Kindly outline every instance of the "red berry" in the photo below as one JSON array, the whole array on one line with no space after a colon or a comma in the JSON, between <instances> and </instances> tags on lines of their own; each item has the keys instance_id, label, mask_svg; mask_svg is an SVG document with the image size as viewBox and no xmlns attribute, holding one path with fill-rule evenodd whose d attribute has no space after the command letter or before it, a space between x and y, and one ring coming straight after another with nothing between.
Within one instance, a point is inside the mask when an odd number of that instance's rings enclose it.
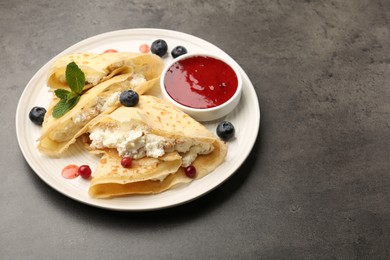
<instances>
[{"instance_id":1,"label":"red berry","mask_svg":"<svg viewBox=\"0 0 390 260\"><path fill-rule=\"evenodd\" d=\"M81 165L78 170L79 175L83 178L86 179L88 179L91 175L91 170L89 166L87 165Z\"/></svg>"},{"instance_id":2,"label":"red berry","mask_svg":"<svg viewBox=\"0 0 390 260\"><path fill-rule=\"evenodd\" d=\"M191 165L185 168L185 173L187 177L191 178L195 178L196 172L196 168L193 166Z\"/></svg>"},{"instance_id":3,"label":"red berry","mask_svg":"<svg viewBox=\"0 0 390 260\"><path fill-rule=\"evenodd\" d=\"M130 168L132 165L132 158L130 157L123 157L121 161L121 165L125 168Z\"/></svg>"}]
</instances>

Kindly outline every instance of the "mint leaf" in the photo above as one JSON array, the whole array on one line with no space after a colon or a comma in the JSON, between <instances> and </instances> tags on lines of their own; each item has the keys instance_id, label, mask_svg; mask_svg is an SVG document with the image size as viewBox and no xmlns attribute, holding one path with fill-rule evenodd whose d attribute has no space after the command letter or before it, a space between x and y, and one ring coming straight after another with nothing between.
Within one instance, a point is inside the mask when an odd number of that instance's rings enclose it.
<instances>
[{"instance_id":1,"label":"mint leaf","mask_svg":"<svg viewBox=\"0 0 390 260\"><path fill-rule=\"evenodd\" d=\"M56 89L54 92L57 97L61 99L67 99L68 96L71 92L67 90L63 89Z\"/></svg>"},{"instance_id":2,"label":"mint leaf","mask_svg":"<svg viewBox=\"0 0 390 260\"><path fill-rule=\"evenodd\" d=\"M64 115L68 110L69 112L68 105L66 103L66 99L61 99L55 106L52 114L54 118L59 118Z\"/></svg>"},{"instance_id":3,"label":"mint leaf","mask_svg":"<svg viewBox=\"0 0 390 260\"><path fill-rule=\"evenodd\" d=\"M63 116L64 114L70 110L76 105L80 98L80 96L77 96L69 100L65 99L61 99L55 106L52 114L54 118L59 118Z\"/></svg>"},{"instance_id":4,"label":"mint leaf","mask_svg":"<svg viewBox=\"0 0 390 260\"><path fill-rule=\"evenodd\" d=\"M73 92L69 92L66 96L66 100L69 101L77 97L79 97L79 95Z\"/></svg>"},{"instance_id":5,"label":"mint leaf","mask_svg":"<svg viewBox=\"0 0 390 260\"><path fill-rule=\"evenodd\" d=\"M67 112L73 108L78 102L81 96L85 83L85 74L80 69L75 62L72 62L67 65L65 74L67 82L71 90L70 91L63 89L58 89L54 92L57 97L61 100L54 106L52 114L54 118L59 118L63 116Z\"/></svg>"},{"instance_id":6,"label":"mint leaf","mask_svg":"<svg viewBox=\"0 0 390 260\"><path fill-rule=\"evenodd\" d=\"M81 69L79 68L75 62L72 62L67 65L66 70L66 80L68 84L72 91L73 92L79 95L81 95L85 84L85 75Z\"/></svg>"},{"instance_id":7,"label":"mint leaf","mask_svg":"<svg viewBox=\"0 0 390 260\"><path fill-rule=\"evenodd\" d=\"M68 106L69 104L70 109L72 109L78 102L81 97L82 96L77 96L67 101Z\"/></svg>"}]
</instances>

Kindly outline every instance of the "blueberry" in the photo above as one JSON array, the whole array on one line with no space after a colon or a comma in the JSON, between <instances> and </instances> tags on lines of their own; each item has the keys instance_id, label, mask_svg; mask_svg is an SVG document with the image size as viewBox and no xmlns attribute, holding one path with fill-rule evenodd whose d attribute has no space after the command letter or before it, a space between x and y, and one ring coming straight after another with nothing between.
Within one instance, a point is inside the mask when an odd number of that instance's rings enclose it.
<instances>
[{"instance_id":1,"label":"blueberry","mask_svg":"<svg viewBox=\"0 0 390 260\"><path fill-rule=\"evenodd\" d=\"M152 53L157 55L161 57L165 55L167 53L168 47L167 43L163 40L162 39L158 39L153 42L151 46L151 51Z\"/></svg>"},{"instance_id":2,"label":"blueberry","mask_svg":"<svg viewBox=\"0 0 390 260\"><path fill-rule=\"evenodd\" d=\"M124 90L120 95L120 100L121 104L127 107L132 107L137 105L139 101L139 96L136 91L130 90Z\"/></svg>"},{"instance_id":3,"label":"blueberry","mask_svg":"<svg viewBox=\"0 0 390 260\"><path fill-rule=\"evenodd\" d=\"M218 124L216 131L217 134L222 140L227 141L234 137L235 133L235 129L232 123L227 121L223 121Z\"/></svg>"},{"instance_id":4,"label":"blueberry","mask_svg":"<svg viewBox=\"0 0 390 260\"><path fill-rule=\"evenodd\" d=\"M29 117L32 122L37 125L41 126L44 120L44 117L46 113L46 109L42 107L34 106L29 113Z\"/></svg>"},{"instance_id":5,"label":"blueberry","mask_svg":"<svg viewBox=\"0 0 390 260\"><path fill-rule=\"evenodd\" d=\"M187 53L187 49L185 47L181 46L177 46L172 50L171 54L173 58L176 58L182 55Z\"/></svg>"}]
</instances>

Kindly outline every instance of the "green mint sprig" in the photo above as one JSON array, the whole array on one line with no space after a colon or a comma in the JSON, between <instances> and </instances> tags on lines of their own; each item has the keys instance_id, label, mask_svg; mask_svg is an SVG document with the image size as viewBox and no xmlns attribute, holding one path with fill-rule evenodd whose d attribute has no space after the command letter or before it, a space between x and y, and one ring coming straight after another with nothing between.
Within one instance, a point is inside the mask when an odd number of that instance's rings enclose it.
<instances>
[{"instance_id":1,"label":"green mint sprig","mask_svg":"<svg viewBox=\"0 0 390 260\"><path fill-rule=\"evenodd\" d=\"M72 62L67 65L65 74L67 83L70 87L71 91L64 89L59 89L55 90L55 94L60 100L55 106L53 110L53 114L52 114L54 118L59 118L61 117L75 106L78 102L81 96L83 89L85 85L85 75L81 69L77 65L75 62Z\"/></svg>"}]
</instances>

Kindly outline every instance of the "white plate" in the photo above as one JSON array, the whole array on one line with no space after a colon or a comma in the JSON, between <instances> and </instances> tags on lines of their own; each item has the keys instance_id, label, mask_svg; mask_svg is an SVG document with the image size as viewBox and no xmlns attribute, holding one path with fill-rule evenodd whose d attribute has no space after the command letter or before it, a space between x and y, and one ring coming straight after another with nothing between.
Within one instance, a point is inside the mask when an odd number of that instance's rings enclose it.
<instances>
[{"instance_id":1,"label":"white plate","mask_svg":"<svg viewBox=\"0 0 390 260\"><path fill-rule=\"evenodd\" d=\"M84 40L70 47L52 59L37 72L29 82L22 94L18 104L16 115L16 129L19 145L26 160L38 176L50 186L68 197L89 205L113 210L132 211L159 209L181 204L192 200L201 196L215 188L229 178L247 158L256 140L260 123L260 109L256 93L253 86L245 72L240 68L243 79L243 91L241 100L237 108L224 119L232 122L236 129L236 138L229 142L229 148L226 161L210 174L203 178L192 182L188 185L167 191L160 194L152 195L133 196L110 199L93 199L88 196L88 190L89 182L81 178L70 180L64 179L61 175L62 168L69 164L89 164L93 170L98 162L98 158L85 152L78 143L72 146L66 157L53 159L40 154L36 148L41 127L35 125L28 119L28 114L32 107L37 106L47 107L50 99L50 95L46 86L46 79L49 68L55 60L64 55L79 52L102 52L108 49L115 49L122 51L138 52L140 45L145 43L150 45L153 41L160 38L165 40L169 47L168 52L177 45L182 45L186 47L189 53L194 52L203 52L222 56L235 62L230 56L214 45L206 41L188 34L168 30L152 29L131 29L110 32L98 35ZM215 132L217 122L205 124L208 129ZM163 59L167 62L172 59L169 54Z\"/></svg>"}]
</instances>

